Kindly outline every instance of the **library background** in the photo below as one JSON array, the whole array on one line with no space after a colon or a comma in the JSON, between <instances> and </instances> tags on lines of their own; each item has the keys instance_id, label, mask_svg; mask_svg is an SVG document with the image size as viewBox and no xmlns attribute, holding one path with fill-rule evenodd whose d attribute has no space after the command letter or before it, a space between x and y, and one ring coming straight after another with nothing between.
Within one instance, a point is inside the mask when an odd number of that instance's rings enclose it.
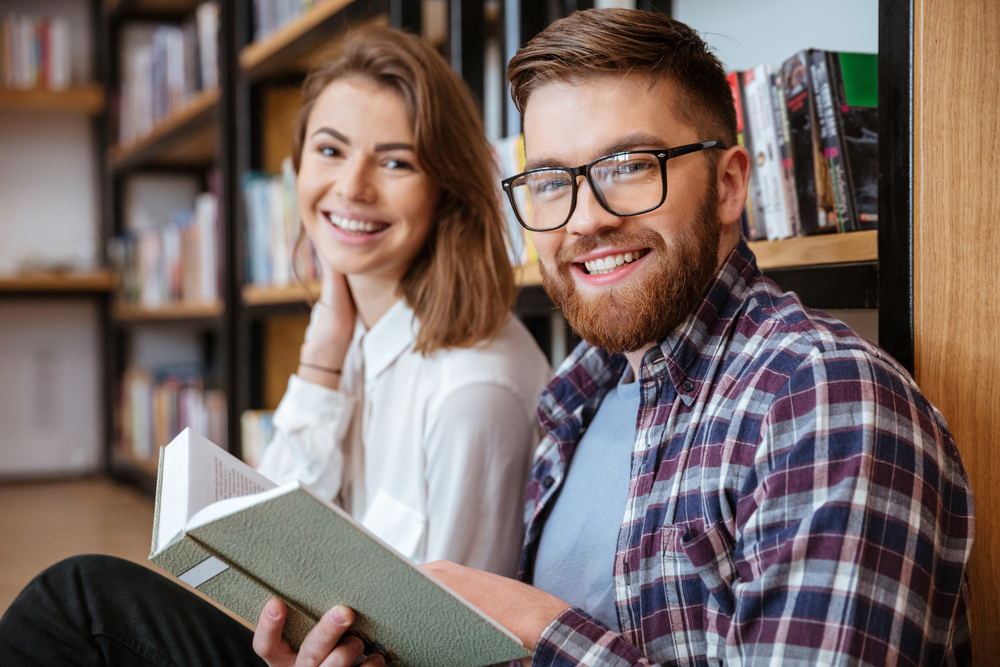
<instances>
[{"instance_id":1,"label":"library background","mask_svg":"<svg viewBox=\"0 0 1000 667\"><path fill-rule=\"evenodd\" d=\"M813 307L835 314L900 360L948 419L971 475L978 519L971 573L973 638L978 660L1000 660L1000 626L991 604L1000 593L1000 526L990 520L1000 510L999 471L991 451L1000 423L1000 359L997 210L1000 83L993 74L1000 63L1000 6L992 0L842 0L617 0L211 0L0 0L0 459L0 486L100 474L151 492L158 448L188 425L252 463L269 436L270 418L296 365L317 275L307 253L298 277L288 261L299 230L290 158L291 128L305 71L337 50L338 35L362 22L388 24L416 32L437 46L477 97L502 172L518 172L520 119L505 88L504 65L517 48L554 19L587 6L629 6L668 13L702 32L729 70L744 140L756 166L743 228L764 272ZM577 340L541 289L530 239L512 222L509 252L521 288L515 309L557 366Z\"/></svg>"}]
</instances>

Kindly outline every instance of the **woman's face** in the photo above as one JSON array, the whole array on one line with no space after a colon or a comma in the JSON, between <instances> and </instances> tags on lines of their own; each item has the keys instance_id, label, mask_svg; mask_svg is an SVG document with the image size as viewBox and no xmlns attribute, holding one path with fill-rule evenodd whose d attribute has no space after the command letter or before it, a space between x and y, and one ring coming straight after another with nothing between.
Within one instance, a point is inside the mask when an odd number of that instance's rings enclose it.
<instances>
[{"instance_id":1,"label":"woman's face","mask_svg":"<svg viewBox=\"0 0 1000 667\"><path fill-rule=\"evenodd\" d=\"M319 255L337 271L354 276L368 276L399 281L410 266L429 234L439 197L439 187L417 160L413 131L402 100L398 93L361 77L347 77L330 83L316 100L308 119L298 175L298 194L304 227Z\"/></svg>"}]
</instances>

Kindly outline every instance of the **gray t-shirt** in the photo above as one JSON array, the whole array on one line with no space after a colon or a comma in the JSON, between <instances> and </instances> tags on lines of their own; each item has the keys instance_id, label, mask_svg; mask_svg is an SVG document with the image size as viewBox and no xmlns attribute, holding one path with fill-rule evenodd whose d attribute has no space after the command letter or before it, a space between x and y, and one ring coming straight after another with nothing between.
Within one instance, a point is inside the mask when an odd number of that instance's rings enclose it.
<instances>
[{"instance_id":1,"label":"gray t-shirt","mask_svg":"<svg viewBox=\"0 0 1000 667\"><path fill-rule=\"evenodd\" d=\"M627 368L623 377L628 384L619 384L607 394L577 447L559 495L542 532L537 552L534 573L534 585L585 611L613 630L620 631L615 606L613 571L619 533L626 507L630 477L631 460L639 405L639 382L633 382L631 369Z\"/></svg>"}]
</instances>

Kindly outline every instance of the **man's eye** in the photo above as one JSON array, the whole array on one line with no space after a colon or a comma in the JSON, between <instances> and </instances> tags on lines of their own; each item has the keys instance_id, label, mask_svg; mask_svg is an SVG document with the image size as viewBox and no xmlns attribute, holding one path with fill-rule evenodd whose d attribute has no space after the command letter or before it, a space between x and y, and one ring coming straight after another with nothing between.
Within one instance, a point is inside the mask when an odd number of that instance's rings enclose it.
<instances>
[{"instance_id":1,"label":"man's eye","mask_svg":"<svg viewBox=\"0 0 1000 667\"><path fill-rule=\"evenodd\" d=\"M567 179L562 178L558 179L549 179L538 181L534 184L534 190L540 194L545 193L556 193L566 188L570 187L570 181Z\"/></svg>"}]
</instances>

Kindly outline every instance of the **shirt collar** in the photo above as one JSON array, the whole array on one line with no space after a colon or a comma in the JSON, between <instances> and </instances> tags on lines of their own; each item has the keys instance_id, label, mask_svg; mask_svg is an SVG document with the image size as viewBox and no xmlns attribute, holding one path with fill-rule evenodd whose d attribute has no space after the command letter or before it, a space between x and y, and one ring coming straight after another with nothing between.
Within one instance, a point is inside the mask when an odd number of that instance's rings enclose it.
<instances>
[{"instance_id":1,"label":"shirt collar","mask_svg":"<svg viewBox=\"0 0 1000 667\"><path fill-rule=\"evenodd\" d=\"M419 327L419 322L411 308L406 304L405 299L399 299L369 330L365 331L359 317L357 321L355 335L361 334L360 342L364 365L366 380L375 378L393 364L399 356L413 346Z\"/></svg>"},{"instance_id":2,"label":"shirt collar","mask_svg":"<svg viewBox=\"0 0 1000 667\"><path fill-rule=\"evenodd\" d=\"M644 354L641 364L639 382L669 380L682 401L691 406L698 395L716 356L722 354L727 332L731 327L740 311L748 285L761 275L753 253L742 238L720 267L690 315L668 335ZM622 354L610 354L583 342L565 363L541 396L538 412L543 428L548 432L580 413L584 406L594 398L602 396L618 382L627 362Z\"/></svg>"}]
</instances>

